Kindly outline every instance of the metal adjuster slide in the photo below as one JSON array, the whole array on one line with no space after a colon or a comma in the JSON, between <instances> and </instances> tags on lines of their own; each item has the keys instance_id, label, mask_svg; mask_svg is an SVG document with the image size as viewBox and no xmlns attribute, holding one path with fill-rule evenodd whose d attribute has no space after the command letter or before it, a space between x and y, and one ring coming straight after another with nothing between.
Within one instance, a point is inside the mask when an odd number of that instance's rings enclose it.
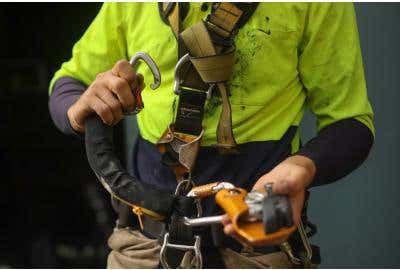
<instances>
[{"instance_id":1,"label":"metal adjuster slide","mask_svg":"<svg viewBox=\"0 0 400 270\"><path fill-rule=\"evenodd\" d=\"M163 241L160 252L160 262L163 268L169 269L171 268L167 260L167 249L170 248L185 251L194 251L193 266L194 268L198 269L202 268L203 262L200 246L201 244L201 238L199 235L195 235L194 238L195 240L193 245L189 245L175 244L169 242L169 233L167 232L164 236ZM194 183L191 179L191 174L189 173L188 177L179 182L176 188L175 193L176 196L181 194L184 191L194 187ZM197 210L197 217L200 217L202 215L202 211L200 199L196 199L195 202Z\"/></svg>"},{"instance_id":2,"label":"metal adjuster slide","mask_svg":"<svg viewBox=\"0 0 400 270\"><path fill-rule=\"evenodd\" d=\"M182 86L181 85L183 82L181 78L180 79L180 74L181 70L185 63L189 62L190 60L190 56L189 54L185 54L185 55L181 57L177 63L175 68L174 79L175 80L174 85L174 92L176 95L180 95L182 89L187 90L201 92L205 92L203 91L198 89ZM211 99L213 89L215 86L215 84L210 84L210 85L207 91L206 92L205 91L207 100Z\"/></svg>"}]
</instances>

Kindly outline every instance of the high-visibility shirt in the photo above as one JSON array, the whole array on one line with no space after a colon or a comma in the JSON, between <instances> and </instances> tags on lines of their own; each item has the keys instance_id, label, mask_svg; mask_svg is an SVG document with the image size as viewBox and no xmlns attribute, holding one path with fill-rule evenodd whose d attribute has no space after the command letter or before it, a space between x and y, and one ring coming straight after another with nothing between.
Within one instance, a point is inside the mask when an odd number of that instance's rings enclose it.
<instances>
[{"instance_id":1,"label":"high-visibility shirt","mask_svg":"<svg viewBox=\"0 0 400 270\"><path fill-rule=\"evenodd\" d=\"M316 115L318 130L339 120L350 118L354 118L363 123L373 132L373 112L368 100L354 7L351 3L260 3L251 18L240 30L235 39L236 49L234 70L231 78L227 83L229 88L234 137L239 144L256 141L267 141L280 139L290 126L299 126L306 106ZM50 91L58 78L66 76L72 77L88 85L93 81L98 73L108 70L120 59L128 59L139 51L147 52L156 62L161 72L162 80L161 87L154 91L147 86L142 94L145 107L137 116L141 137L155 144L174 119L179 97L173 93L174 70L177 60L177 42L170 27L163 22L159 16L157 3L105 3L92 23L82 37L73 48L71 59L64 63L51 80ZM221 110L221 98L215 94L206 104L203 125L205 130L202 142L203 147L216 144L216 132ZM210 7L206 10L200 8L202 3L190 3L189 11L183 22L184 29L205 18L210 12ZM147 85L152 84L152 74L146 65L140 65L138 72L143 74ZM293 151L298 149L298 133L293 143Z\"/></svg>"}]
</instances>

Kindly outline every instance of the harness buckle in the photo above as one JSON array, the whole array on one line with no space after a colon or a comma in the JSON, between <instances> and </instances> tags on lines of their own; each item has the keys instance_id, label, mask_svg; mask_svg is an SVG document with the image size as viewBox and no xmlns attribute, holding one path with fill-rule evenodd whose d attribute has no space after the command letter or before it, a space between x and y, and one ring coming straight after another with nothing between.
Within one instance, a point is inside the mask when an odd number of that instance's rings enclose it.
<instances>
[{"instance_id":1,"label":"harness buckle","mask_svg":"<svg viewBox=\"0 0 400 270\"><path fill-rule=\"evenodd\" d=\"M161 247L160 254L160 262L163 268L168 269L172 268L169 266L166 256L166 252L168 248L171 248L184 251L190 251L194 252L193 265L194 268L198 269L202 268L203 261L202 258L200 246L201 242L201 237L197 235L193 236L195 237L195 241L193 245L191 245L171 244L169 241L169 232L164 235L163 243Z\"/></svg>"},{"instance_id":2,"label":"harness buckle","mask_svg":"<svg viewBox=\"0 0 400 270\"><path fill-rule=\"evenodd\" d=\"M197 89L189 87L182 86L183 81L180 77L182 68L186 63L190 62L190 54L186 54L180 58L177 63L175 67L174 80L174 85L173 90L176 95L180 95L182 89L187 90L200 92L204 92L204 91ZM206 95L206 99L208 100L212 97L212 92L216 84L210 84L209 88L205 91Z\"/></svg>"},{"instance_id":3,"label":"harness buckle","mask_svg":"<svg viewBox=\"0 0 400 270\"><path fill-rule=\"evenodd\" d=\"M185 179L181 180L177 185L174 195L176 196L181 194L182 191L192 190L195 186L194 182L191 180L191 176L189 172L189 176ZM197 212L196 216L199 217L203 216L202 215L202 210L200 198L195 198L195 203ZM191 197L190 192L185 196Z\"/></svg>"},{"instance_id":4,"label":"harness buckle","mask_svg":"<svg viewBox=\"0 0 400 270\"><path fill-rule=\"evenodd\" d=\"M163 268L169 269L171 268L168 262L167 257L167 249L169 248L186 251L185 256L184 254L182 262L189 261L189 263L194 268L198 269L202 268L203 260L200 247L201 245L201 237L198 235L194 235L194 244L192 245L174 244L169 242L169 232L166 232L163 238L163 241L160 252L160 262ZM195 185L191 178L190 172L187 177L179 182L177 186L174 194L177 196L182 194L182 193L192 189ZM197 217L201 217L202 211L200 199L196 198L195 202L197 210ZM194 252L194 258L188 260L187 256L193 255L187 252ZM182 268L190 268L186 265L183 265ZM183 221L184 219L188 217L184 217Z\"/></svg>"},{"instance_id":5,"label":"harness buckle","mask_svg":"<svg viewBox=\"0 0 400 270\"><path fill-rule=\"evenodd\" d=\"M164 156L169 153L168 151L173 152L175 156L174 159L176 164L165 164L168 165L172 165L178 168L182 166L182 169L174 170L178 180L184 172L189 172L193 169L197 155L200 145L200 140L204 134L204 130L197 136L190 136L192 135L178 133L174 131L174 126L170 125L166 131L160 139L157 144L157 146L161 154Z\"/></svg>"}]
</instances>

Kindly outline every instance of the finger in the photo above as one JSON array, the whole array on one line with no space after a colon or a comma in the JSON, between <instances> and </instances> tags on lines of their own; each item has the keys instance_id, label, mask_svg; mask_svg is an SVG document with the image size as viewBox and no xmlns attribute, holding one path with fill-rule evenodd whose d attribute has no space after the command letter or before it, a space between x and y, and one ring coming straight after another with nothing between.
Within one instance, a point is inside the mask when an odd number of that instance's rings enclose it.
<instances>
[{"instance_id":1,"label":"finger","mask_svg":"<svg viewBox=\"0 0 400 270\"><path fill-rule=\"evenodd\" d=\"M299 225L301 218L301 213L303 208L304 202L305 193L303 192L302 192L297 195L291 198L290 198L292 210L292 213L293 221L296 226Z\"/></svg>"},{"instance_id":2,"label":"finger","mask_svg":"<svg viewBox=\"0 0 400 270\"><path fill-rule=\"evenodd\" d=\"M104 88L101 88L96 94L98 98L99 98L110 107L111 111L112 111L114 120L113 123L114 124L118 123L123 117L123 113L121 104L117 98L108 90Z\"/></svg>"},{"instance_id":3,"label":"finger","mask_svg":"<svg viewBox=\"0 0 400 270\"><path fill-rule=\"evenodd\" d=\"M222 225L225 225L223 226L230 224L231 222L231 221L228 215L223 215L221 221Z\"/></svg>"},{"instance_id":4,"label":"finger","mask_svg":"<svg viewBox=\"0 0 400 270\"><path fill-rule=\"evenodd\" d=\"M144 86L144 78L142 74L138 73L137 75L136 73L136 78L135 83L134 81L131 85L132 89L138 89L139 91L143 90Z\"/></svg>"},{"instance_id":5,"label":"finger","mask_svg":"<svg viewBox=\"0 0 400 270\"><path fill-rule=\"evenodd\" d=\"M235 233L234 226L232 224L228 224L224 226L224 232L226 235L230 235L231 236Z\"/></svg>"},{"instance_id":6,"label":"finger","mask_svg":"<svg viewBox=\"0 0 400 270\"><path fill-rule=\"evenodd\" d=\"M98 115L99 115L103 122L108 125L112 125L114 121L114 117L111 109L108 105L99 98L96 96L94 96L90 99L89 104L89 105L94 112Z\"/></svg>"},{"instance_id":7,"label":"finger","mask_svg":"<svg viewBox=\"0 0 400 270\"><path fill-rule=\"evenodd\" d=\"M118 77L125 79L128 83L130 85L136 81L136 74L134 69L128 61L124 60L120 60L115 64L111 70L112 74Z\"/></svg>"},{"instance_id":8,"label":"finger","mask_svg":"<svg viewBox=\"0 0 400 270\"><path fill-rule=\"evenodd\" d=\"M122 105L124 110L128 111L132 111L134 109L134 105L135 103L133 94L131 89L127 81L119 77L112 75L110 75L105 81L107 85L108 89L110 89L118 98L118 99Z\"/></svg>"}]
</instances>

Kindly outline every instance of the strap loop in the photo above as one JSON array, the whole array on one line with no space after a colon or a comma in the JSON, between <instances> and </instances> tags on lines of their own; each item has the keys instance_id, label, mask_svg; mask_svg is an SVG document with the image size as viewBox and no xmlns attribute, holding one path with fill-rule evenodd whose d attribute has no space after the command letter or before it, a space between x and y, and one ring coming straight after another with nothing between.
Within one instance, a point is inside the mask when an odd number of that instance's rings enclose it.
<instances>
[{"instance_id":1,"label":"strap loop","mask_svg":"<svg viewBox=\"0 0 400 270\"><path fill-rule=\"evenodd\" d=\"M214 83L223 82L229 80L231 76L234 65L234 55L235 49L233 48L226 53L211 56L199 57L193 57L190 59L192 63L200 75L203 81L207 83Z\"/></svg>"}]
</instances>

